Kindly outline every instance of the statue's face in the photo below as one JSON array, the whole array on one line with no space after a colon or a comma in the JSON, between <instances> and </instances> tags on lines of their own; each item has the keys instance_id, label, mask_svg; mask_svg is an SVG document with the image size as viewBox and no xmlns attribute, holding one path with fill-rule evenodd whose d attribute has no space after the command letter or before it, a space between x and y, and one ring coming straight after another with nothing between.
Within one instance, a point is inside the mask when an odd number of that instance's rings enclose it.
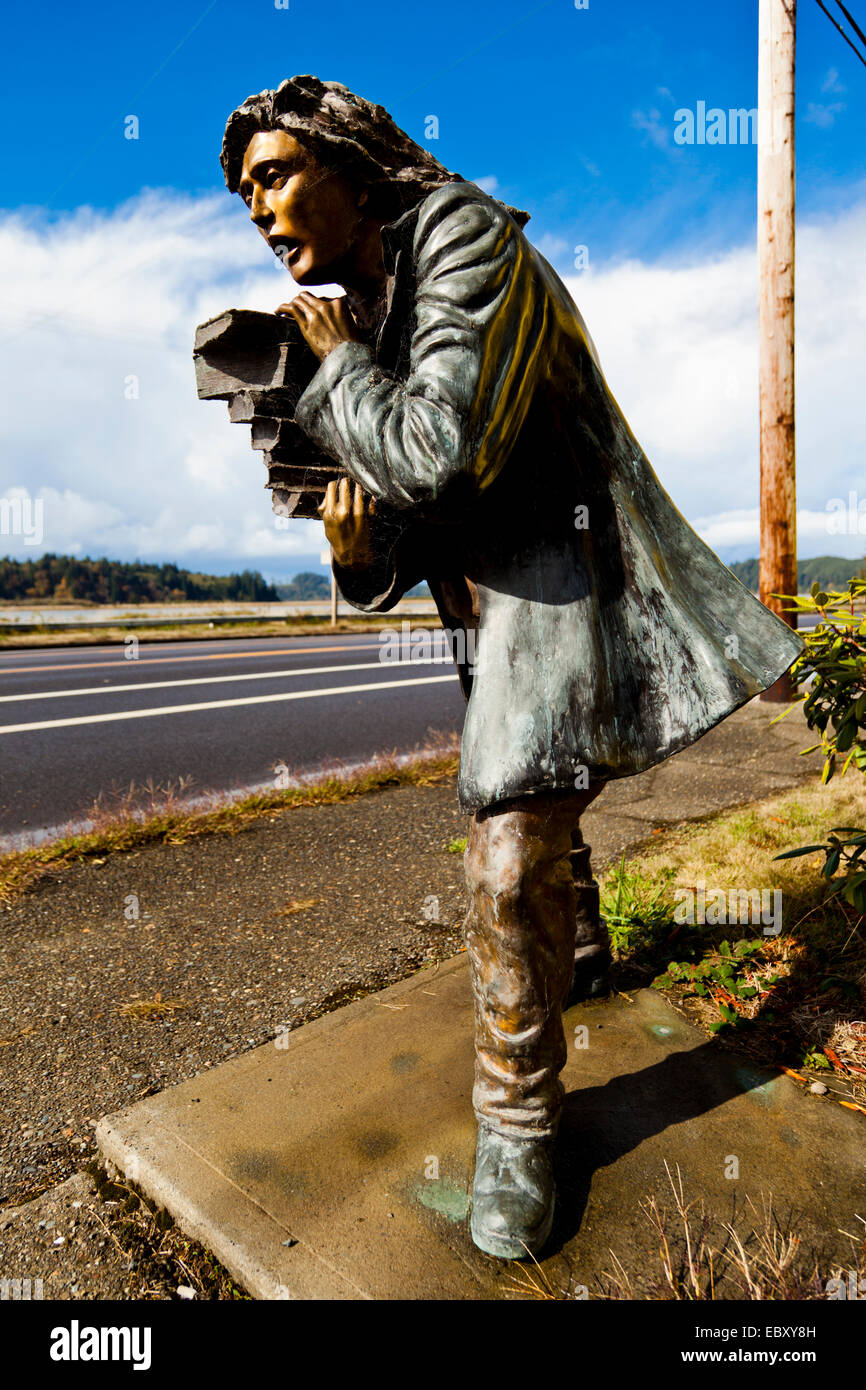
<instances>
[{"instance_id":1,"label":"statue's face","mask_svg":"<svg viewBox=\"0 0 866 1390\"><path fill-rule=\"evenodd\" d=\"M251 218L274 251L278 253L298 284L342 283L338 275L351 252L362 216L361 205L366 199L341 176L320 166L311 153L286 131L268 131L255 134L245 152L238 191L249 208Z\"/></svg>"}]
</instances>

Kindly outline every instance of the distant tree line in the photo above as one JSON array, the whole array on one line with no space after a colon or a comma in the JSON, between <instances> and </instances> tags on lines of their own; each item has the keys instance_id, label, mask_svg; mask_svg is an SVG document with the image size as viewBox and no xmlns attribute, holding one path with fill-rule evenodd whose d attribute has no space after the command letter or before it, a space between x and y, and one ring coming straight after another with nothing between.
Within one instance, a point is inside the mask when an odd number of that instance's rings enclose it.
<instances>
[{"instance_id":1,"label":"distant tree line","mask_svg":"<svg viewBox=\"0 0 866 1390\"><path fill-rule=\"evenodd\" d=\"M302 601L327 598L330 594L330 578L315 572L302 572L295 575L291 581L276 586L276 592L280 600L295 601Z\"/></svg>"},{"instance_id":2,"label":"distant tree line","mask_svg":"<svg viewBox=\"0 0 866 1390\"><path fill-rule=\"evenodd\" d=\"M188 571L173 564L152 564L46 554L42 558L24 561L0 557L0 600L73 601L113 604L206 600L272 601L277 599L277 592L258 571L246 570L226 576L217 576Z\"/></svg>"},{"instance_id":3,"label":"distant tree line","mask_svg":"<svg viewBox=\"0 0 866 1390\"><path fill-rule=\"evenodd\" d=\"M798 591L808 593L814 581L824 589L846 589L850 578L866 575L866 563L844 557L822 556L806 560L800 560L798 566ZM730 570L748 589L758 592L759 561L756 557L747 560L734 562L729 565Z\"/></svg>"},{"instance_id":4,"label":"distant tree line","mask_svg":"<svg viewBox=\"0 0 866 1390\"><path fill-rule=\"evenodd\" d=\"M304 601L329 598L330 592L330 577L314 572L302 572L295 575L290 582L277 585L276 590L279 599L287 601ZM429 596L430 590L425 582L406 592L407 596L416 597Z\"/></svg>"}]
</instances>

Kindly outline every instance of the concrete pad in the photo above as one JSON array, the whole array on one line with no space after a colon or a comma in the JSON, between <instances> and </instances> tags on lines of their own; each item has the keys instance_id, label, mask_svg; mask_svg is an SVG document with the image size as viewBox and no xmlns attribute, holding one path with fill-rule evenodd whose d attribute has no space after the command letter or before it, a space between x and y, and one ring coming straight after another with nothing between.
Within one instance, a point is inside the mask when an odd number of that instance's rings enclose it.
<instances>
[{"instance_id":1,"label":"concrete pad","mask_svg":"<svg viewBox=\"0 0 866 1390\"><path fill-rule=\"evenodd\" d=\"M681 761L679 756L636 777L610 781L582 820L589 824L594 809L603 814L623 814L660 827L717 813L727 808L749 802L755 798L755 771L747 768ZM760 776L760 796L790 788L791 778L762 769Z\"/></svg>"},{"instance_id":2,"label":"concrete pad","mask_svg":"<svg viewBox=\"0 0 866 1390\"><path fill-rule=\"evenodd\" d=\"M96 1134L104 1156L169 1210L183 1229L208 1247L248 1291L258 1298L434 1299L514 1297L517 1266L485 1257L471 1244L467 1221L474 1154L472 1105L472 1011L466 955L353 1004L101 1121ZM627 999L578 1006L565 1015L570 1055L564 1078L569 1091L560 1139L558 1215L544 1271L555 1288L594 1287L594 1278L612 1267L611 1248L631 1272L657 1257L655 1240L638 1204L650 1192L669 1197L665 1164L681 1169L687 1198L702 1197L720 1220L730 1217L732 1204L772 1194L782 1215L796 1208L796 1228L810 1246L846 1259L851 1245L839 1232L859 1230L855 1212L866 1214L866 1176L861 1119L831 1103L804 1096L793 1082L778 1073L760 1072L693 1030L656 992L647 990ZM733 1154L739 1162L739 1179L726 1178Z\"/></svg>"}]
</instances>

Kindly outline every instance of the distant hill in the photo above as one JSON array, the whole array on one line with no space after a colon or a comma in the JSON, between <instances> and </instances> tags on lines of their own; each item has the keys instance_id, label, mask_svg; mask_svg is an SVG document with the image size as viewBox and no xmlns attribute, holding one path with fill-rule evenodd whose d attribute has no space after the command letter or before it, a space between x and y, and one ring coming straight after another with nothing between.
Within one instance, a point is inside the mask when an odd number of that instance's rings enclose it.
<instances>
[{"instance_id":1,"label":"distant hill","mask_svg":"<svg viewBox=\"0 0 866 1390\"><path fill-rule=\"evenodd\" d=\"M305 601L328 598L330 594L330 577L313 572L302 572L295 575L291 581L276 586L276 591L280 600L291 601ZM429 596L430 590L425 582L406 592L407 596L416 597Z\"/></svg>"},{"instance_id":2,"label":"distant hill","mask_svg":"<svg viewBox=\"0 0 866 1390\"><path fill-rule=\"evenodd\" d=\"M850 578L866 572L866 562L838 556L822 556L810 559L800 560L798 570L798 591L807 593L816 580L823 589L846 589ZM756 592L758 588L758 558L734 562L727 567L745 586Z\"/></svg>"},{"instance_id":3,"label":"distant hill","mask_svg":"<svg viewBox=\"0 0 866 1390\"><path fill-rule=\"evenodd\" d=\"M330 594L330 577L313 572L302 572L295 575L290 582L276 585L276 593L280 600L293 601L303 601L328 598Z\"/></svg>"},{"instance_id":4,"label":"distant hill","mask_svg":"<svg viewBox=\"0 0 866 1390\"><path fill-rule=\"evenodd\" d=\"M225 576L215 576L184 570L173 564L152 564L74 557L47 553L39 559L23 561L0 557L0 600L71 601L117 604L153 602L234 600L263 602L276 600L277 592L258 571L247 570Z\"/></svg>"}]
</instances>

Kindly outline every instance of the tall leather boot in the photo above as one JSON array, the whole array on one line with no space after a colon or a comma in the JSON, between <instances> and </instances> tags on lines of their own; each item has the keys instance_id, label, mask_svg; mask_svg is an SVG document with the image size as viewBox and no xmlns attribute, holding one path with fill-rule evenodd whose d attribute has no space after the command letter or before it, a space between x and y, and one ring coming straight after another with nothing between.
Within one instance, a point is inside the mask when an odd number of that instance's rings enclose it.
<instances>
[{"instance_id":1,"label":"tall leather boot","mask_svg":"<svg viewBox=\"0 0 866 1390\"><path fill-rule=\"evenodd\" d=\"M465 926L474 997L476 1066L473 1102L479 1125L471 1229L474 1243L488 1254L516 1260L538 1254L548 1237L553 1221L554 1186L551 1156L564 1094L559 1074L568 1056L561 1013L574 970L575 886L570 859L573 832L587 798L533 794L476 814L471 821L465 863L471 905Z\"/></svg>"},{"instance_id":2,"label":"tall leather boot","mask_svg":"<svg viewBox=\"0 0 866 1390\"><path fill-rule=\"evenodd\" d=\"M608 928L600 913L599 883L593 878L590 862L591 847L584 842L579 826L572 831L571 867L576 896L576 929L573 978L565 1006L567 1008L581 1001L607 994L610 988L609 975L612 960Z\"/></svg>"}]
</instances>

